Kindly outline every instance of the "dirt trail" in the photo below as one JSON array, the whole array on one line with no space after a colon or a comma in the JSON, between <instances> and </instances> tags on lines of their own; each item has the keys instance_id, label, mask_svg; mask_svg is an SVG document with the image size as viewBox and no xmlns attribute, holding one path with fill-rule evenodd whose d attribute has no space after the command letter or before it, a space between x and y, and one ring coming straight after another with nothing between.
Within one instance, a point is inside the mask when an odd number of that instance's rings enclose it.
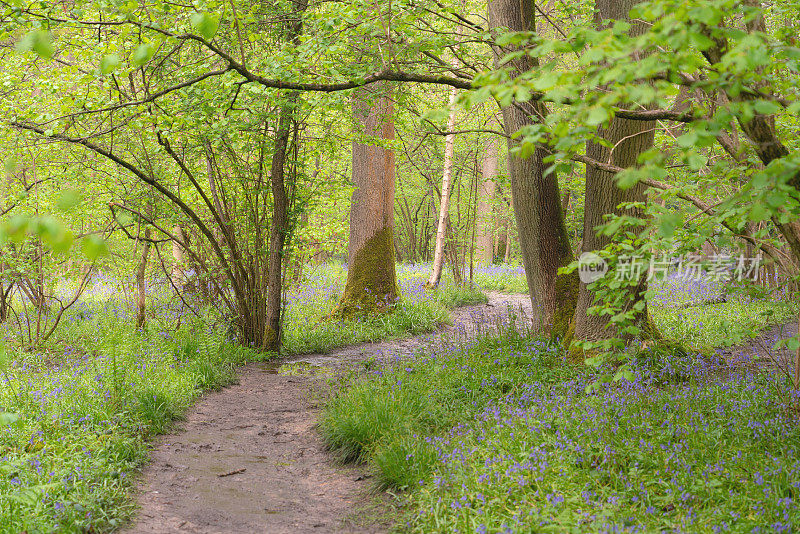
<instances>
[{"instance_id":1,"label":"dirt trail","mask_svg":"<svg viewBox=\"0 0 800 534\"><path fill-rule=\"evenodd\" d=\"M314 425L320 411L312 393L314 380L305 376L289 376L277 373L275 364L244 365L239 371L239 383L204 396L190 411L179 432L159 438L154 445L150 462L143 472L139 498L140 511L127 533L229 533L382 532L388 529L375 508L369 477L361 466L339 466L325 450ZM306 355L286 360L328 367L347 366L368 358L386 359L393 355L409 354L419 347L434 342L438 335L466 337L507 319L510 309L530 315L531 309L528 296L489 292L489 304L464 307L452 311L453 325L435 334L344 348L327 354Z\"/></svg>"},{"instance_id":2,"label":"dirt trail","mask_svg":"<svg viewBox=\"0 0 800 534\"><path fill-rule=\"evenodd\" d=\"M731 368L750 367L754 366L774 368L793 374L795 352L786 348L778 349L773 348L778 341L788 339L798 334L798 324L797 319L792 319L788 323L776 325L768 328L754 338L747 341L741 345L717 350L717 352Z\"/></svg>"}]
</instances>

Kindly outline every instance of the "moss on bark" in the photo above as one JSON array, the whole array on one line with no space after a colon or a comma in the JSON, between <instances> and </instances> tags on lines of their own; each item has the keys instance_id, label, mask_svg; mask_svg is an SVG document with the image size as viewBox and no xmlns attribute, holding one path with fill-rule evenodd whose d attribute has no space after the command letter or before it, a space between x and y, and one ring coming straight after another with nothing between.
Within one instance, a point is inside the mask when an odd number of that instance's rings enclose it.
<instances>
[{"instance_id":1,"label":"moss on bark","mask_svg":"<svg viewBox=\"0 0 800 534\"><path fill-rule=\"evenodd\" d=\"M337 317L352 317L368 315L384 312L391 308L397 300L400 294L396 279L394 249L392 228L388 227L377 233L364 244L356 254L352 264L348 266L348 273L346 285L338 306L333 315Z\"/></svg>"},{"instance_id":2,"label":"moss on bark","mask_svg":"<svg viewBox=\"0 0 800 534\"><path fill-rule=\"evenodd\" d=\"M578 272L579 271L575 270L570 273L562 275L558 275L555 280L555 293L556 305L552 321L550 334L552 339L559 339L566 343L570 342L574 328L573 319L576 308L580 282Z\"/></svg>"}]
</instances>

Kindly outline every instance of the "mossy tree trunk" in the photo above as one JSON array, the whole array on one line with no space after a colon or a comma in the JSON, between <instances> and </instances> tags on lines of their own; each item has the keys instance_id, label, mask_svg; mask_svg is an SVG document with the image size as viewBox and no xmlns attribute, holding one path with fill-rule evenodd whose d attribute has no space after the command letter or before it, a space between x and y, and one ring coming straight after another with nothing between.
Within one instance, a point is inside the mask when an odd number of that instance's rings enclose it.
<instances>
[{"instance_id":1,"label":"mossy tree trunk","mask_svg":"<svg viewBox=\"0 0 800 534\"><path fill-rule=\"evenodd\" d=\"M584 217L582 251L594 251L602 249L610 243L610 237L598 233L595 229L604 223L606 214L642 216L641 210L623 210L618 207L623 202L646 202L646 186L640 183L627 190L619 189L612 174L594 167L586 166L585 198L592 200L586 202ZM593 142L587 143L587 156L597 161L608 162L620 168L629 168L637 165L639 155L653 146L656 123L652 121L639 121L617 118L613 118L607 128L600 128L597 135L609 142L613 149ZM594 305L594 294L581 282L575 314L574 339L594 341L618 335L608 329L608 316L590 315L587 310ZM626 20L630 9L636 4L636 0L596 0L595 24L600 28L604 20ZM630 305L643 298L643 293L646 289L646 280L642 278L637 286L631 288ZM646 320L647 312L645 307L640 325L645 333L657 335L652 324ZM633 24L630 31L635 34L644 31L642 24Z\"/></svg>"},{"instance_id":2,"label":"mossy tree trunk","mask_svg":"<svg viewBox=\"0 0 800 534\"><path fill-rule=\"evenodd\" d=\"M346 285L336 313L341 316L365 315L386 310L397 300L399 293L396 279L393 234L395 182L394 178L395 164L393 149L381 145L394 139L392 88L389 82L377 82L363 87L356 91L353 102L353 113L364 139L353 142L352 155L353 181L355 185L351 203L348 251L348 273Z\"/></svg>"},{"instance_id":3,"label":"mossy tree trunk","mask_svg":"<svg viewBox=\"0 0 800 534\"><path fill-rule=\"evenodd\" d=\"M512 198L525 270L534 309L538 309L542 326L555 337L563 337L567 332L574 313L578 287L578 276L576 271L568 275L558 275L558 269L571 263L573 257L565 226L556 174L545 172L547 165L542 161L547 152L541 145L530 158L522 159L509 154L509 171L511 179ZM489 0L489 21L492 28L506 28L512 31L535 31L534 4L532 0ZM518 142L510 137L521 128L536 123L549 112L544 105L532 102L514 102L502 110L505 132L508 136L509 150ZM526 54L510 62L512 77L538 68L538 62ZM495 63L499 67L504 54L515 51L515 47L503 48L495 47Z\"/></svg>"}]
</instances>

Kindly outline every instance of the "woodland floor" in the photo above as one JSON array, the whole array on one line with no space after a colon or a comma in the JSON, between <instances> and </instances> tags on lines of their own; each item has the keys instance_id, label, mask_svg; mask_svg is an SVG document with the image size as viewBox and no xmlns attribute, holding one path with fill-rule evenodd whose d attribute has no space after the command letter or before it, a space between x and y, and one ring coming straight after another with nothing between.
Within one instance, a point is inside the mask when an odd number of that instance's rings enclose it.
<instances>
[{"instance_id":1,"label":"woodland floor","mask_svg":"<svg viewBox=\"0 0 800 534\"><path fill-rule=\"evenodd\" d=\"M391 526L366 469L358 466L342 466L326 451L315 427L320 409L319 381L308 374L278 373L279 365L288 363L311 366L320 374L333 374L337 368L351 367L367 361L386 359L411 353L418 348L436 342L439 336L463 340L508 319L509 312L519 319L532 313L528 295L512 295L488 292L488 304L461 307L451 311L453 324L433 334L343 348L327 354L304 355L277 362L250 364L239 369L237 384L204 396L189 412L176 433L163 436L155 442L150 463L143 471L138 502L140 510L128 533L196 532L201 533L227 533L384 532Z\"/></svg>"},{"instance_id":2,"label":"woodland floor","mask_svg":"<svg viewBox=\"0 0 800 534\"><path fill-rule=\"evenodd\" d=\"M304 355L276 362L250 364L239 369L238 383L205 396L193 407L176 433L161 437L154 444L150 462L143 472L138 502L141 508L128 532L273 533L340 532L370 533L387 531L391 524L386 503L376 491L365 467L341 465L326 451L315 427L325 390L319 376L330 376L341 370L409 354L417 349L444 339L459 341L506 321L512 313L521 321L532 312L528 296L488 292L489 303L453 309L453 324L433 334L343 348L327 354ZM796 334L797 323L773 327L747 344L717 351L729 366L754 365L749 357L757 354L761 362L790 369L793 353L768 349L778 340ZM295 373L291 370L308 366L315 371Z\"/></svg>"}]
</instances>

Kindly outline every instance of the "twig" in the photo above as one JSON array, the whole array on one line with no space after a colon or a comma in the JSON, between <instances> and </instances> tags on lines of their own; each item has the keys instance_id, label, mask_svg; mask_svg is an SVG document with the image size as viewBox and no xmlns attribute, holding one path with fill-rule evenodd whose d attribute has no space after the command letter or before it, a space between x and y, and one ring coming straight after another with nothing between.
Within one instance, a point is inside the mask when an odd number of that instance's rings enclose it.
<instances>
[{"instance_id":1,"label":"twig","mask_svg":"<svg viewBox=\"0 0 800 534\"><path fill-rule=\"evenodd\" d=\"M246 471L246 468L241 468L226 473L220 474L219 473L218 477L226 477L242 473Z\"/></svg>"}]
</instances>

